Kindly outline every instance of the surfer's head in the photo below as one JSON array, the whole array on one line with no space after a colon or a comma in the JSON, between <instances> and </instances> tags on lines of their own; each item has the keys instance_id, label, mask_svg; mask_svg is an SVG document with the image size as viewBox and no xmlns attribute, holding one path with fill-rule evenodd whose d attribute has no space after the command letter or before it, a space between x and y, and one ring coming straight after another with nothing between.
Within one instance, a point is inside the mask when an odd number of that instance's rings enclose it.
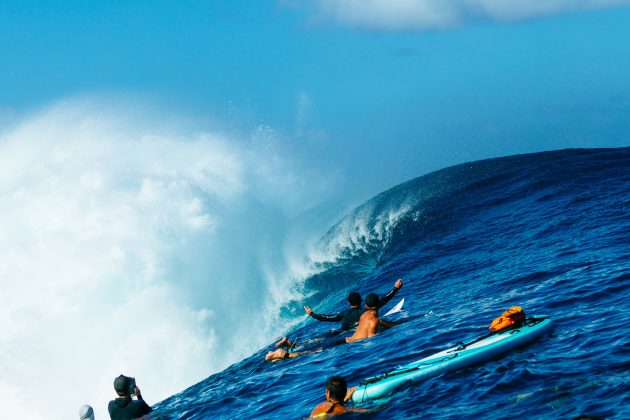
<instances>
[{"instance_id":1,"label":"surfer's head","mask_svg":"<svg viewBox=\"0 0 630 420\"><path fill-rule=\"evenodd\" d=\"M379 296L373 293L371 293L366 296L365 302L365 306L370 309L377 309L379 304Z\"/></svg>"},{"instance_id":2,"label":"surfer's head","mask_svg":"<svg viewBox=\"0 0 630 420\"><path fill-rule=\"evenodd\" d=\"M360 306L362 301L361 295L357 292L353 291L348 295L347 300L351 306Z\"/></svg>"},{"instance_id":3,"label":"surfer's head","mask_svg":"<svg viewBox=\"0 0 630 420\"><path fill-rule=\"evenodd\" d=\"M345 398L347 391L347 384L344 378L337 376L333 376L328 379L326 385L327 395L327 399L333 401L339 402L343 402Z\"/></svg>"}]
</instances>

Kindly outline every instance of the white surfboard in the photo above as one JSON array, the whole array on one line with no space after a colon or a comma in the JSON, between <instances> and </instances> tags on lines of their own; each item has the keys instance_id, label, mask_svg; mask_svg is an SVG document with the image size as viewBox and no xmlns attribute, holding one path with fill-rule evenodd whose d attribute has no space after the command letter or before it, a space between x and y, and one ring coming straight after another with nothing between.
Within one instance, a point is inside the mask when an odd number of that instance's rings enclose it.
<instances>
[{"instance_id":1,"label":"white surfboard","mask_svg":"<svg viewBox=\"0 0 630 420\"><path fill-rule=\"evenodd\" d=\"M404 298L402 298L395 306L386 313L385 312L384 316L388 316L399 312L401 311L404 304Z\"/></svg>"}]
</instances>

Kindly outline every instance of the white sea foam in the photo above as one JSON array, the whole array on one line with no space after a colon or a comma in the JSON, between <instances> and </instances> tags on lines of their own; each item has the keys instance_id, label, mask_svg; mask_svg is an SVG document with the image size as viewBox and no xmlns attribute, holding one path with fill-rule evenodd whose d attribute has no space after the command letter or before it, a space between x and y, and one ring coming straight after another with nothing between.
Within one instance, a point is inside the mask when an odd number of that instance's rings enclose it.
<instances>
[{"instance_id":1,"label":"white sea foam","mask_svg":"<svg viewBox=\"0 0 630 420\"><path fill-rule=\"evenodd\" d=\"M346 258L380 251L388 244L392 237L394 229L402 218L409 214L415 204L414 200L406 199L389 207L382 208L376 206L374 201L370 201L357 209L335 225L318 246L313 248L310 254L310 260L317 265L334 264L341 258Z\"/></svg>"},{"instance_id":2,"label":"white sea foam","mask_svg":"<svg viewBox=\"0 0 630 420\"><path fill-rule=\"evenodd\" d=\"M71 418L82 404L93 404L98 418L107 417L106 404L113 396L112 379L120 373L135 376L147 400L152 404L206 377L260 348L283 327L274 323L278 305L291 298L299 298L299 290L287 286L307 273L286 262L299 259L283 253L300 251L300 247L284 245L289 219L327 197L323 191L330 190L326 176L293 171L290 157L278 154L273 142L260 140L259 134L242 140L167 124L163 114L139 113L134 105L106 105L84 100L66 101L23 119L0 135L0 329L0 392L3 396L3 415L9 418Z\"/></svg>"}]
</instances>

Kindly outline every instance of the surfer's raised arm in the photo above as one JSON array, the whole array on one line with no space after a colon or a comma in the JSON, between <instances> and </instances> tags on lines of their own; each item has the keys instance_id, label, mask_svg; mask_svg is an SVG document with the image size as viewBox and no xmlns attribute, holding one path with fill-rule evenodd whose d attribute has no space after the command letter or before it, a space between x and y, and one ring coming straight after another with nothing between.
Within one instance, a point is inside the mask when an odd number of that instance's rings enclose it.
<instances>
[{"instance_id":1,"label":"surfer's raised arm","mask_svg":"<svg viewBox=\"0 0 630 420\"><path fill-rule=\"evenodd\" d=\"M351 308L333 315L317 314L312 311L310 307L306 306L304 308L306 313L317 320L327 322L342 322L341 328L344 330L348 330L354 328L357 324L360 317L363 312L361 308L362 298L358 292L353 291L347 296L347 301Z\"/></svg>"},{"instance_id":2,"label":"surfer's raised arm","mask_svg":"<svg viewBox=\"0 0 630 420\"><path fill-rule=\"evenodd\" d=\"M342 320L345 313L344 311L340 312L336 314L318 314L312 311L309 306L304 306L305 312L310 316L315 319L319 321L328 322L338 322Z\"/></svg>"},{"instance_id":3,"label":"surfer's raised arm","mask_svg":"<svg viewBox=\"0 0 630 420\"><path fill-rule=\"evenodd\" d=\"M398 279L395 283L394 287L387 295L380 299L379 304L379 308L380 308L387 304L396 294L403 285L403 283L402 279Z\"/></svg>"},{"instance_id":4,"label":"surfer's raised arm","mask_svg":"<svg viewBox=\"0 0 630 420\"><path fill-rule=\"evenodd\" d=\"M304 309L307 314L318 321L329 322L342 322L341 328L344 330L349 330L357 326L360 318L364 311L361 307L362 299L361 295L357 291L353 291L348 294L347 300L350 307L349 309L333 315L325 314L317 314L308 306L304 306ZM398 279L395 283L394 288L385 296L379 300L379 305L377 309L389 302L403 285L402 279Z\"/></svg>"}]
</instances>

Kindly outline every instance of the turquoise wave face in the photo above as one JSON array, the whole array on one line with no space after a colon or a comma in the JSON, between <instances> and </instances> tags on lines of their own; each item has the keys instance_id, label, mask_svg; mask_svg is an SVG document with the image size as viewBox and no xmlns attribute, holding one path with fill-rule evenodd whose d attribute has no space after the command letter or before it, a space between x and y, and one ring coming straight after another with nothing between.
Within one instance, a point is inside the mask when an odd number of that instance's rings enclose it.
<instances>
[{"instance_id":1,"label":"turquoise wave face","mask_svg":"<svg viewBox=\"0 0 630 420\"><path fill-rule=\"evenodd\" d=\"M320 352L274 363L263 362L267 348L157 405L157 413L167 418L248 417L306 418L315 405L324 400L324 383L329 376L342 375L352 385L485 333L491 320L511 305L521 305L528 314L546 314L554 319L554 330L542 339L485 363L400 387L390 399L370 404L378 409L372 416L386 418L520 417L533 418L571 418L583 414L616 418L628 418L627 367L630 360L625 331L630 325L625 313L630 281L628 233L630 229L630 149L569 150L501 158L451 167L410 181L374 197L333 227L320 243L324 255L319 272L305 282L308 299L290 304L286 316L297 318L304 303L319 313L333 313L346 309L345 295L350 291L387 293L399 277L406 282L398 295L406 300L401 324L363 342L326 347ZM307 319L286 332L290 338L306 339L325 335L338 325Z\"/></svg>"}]
</instances>

